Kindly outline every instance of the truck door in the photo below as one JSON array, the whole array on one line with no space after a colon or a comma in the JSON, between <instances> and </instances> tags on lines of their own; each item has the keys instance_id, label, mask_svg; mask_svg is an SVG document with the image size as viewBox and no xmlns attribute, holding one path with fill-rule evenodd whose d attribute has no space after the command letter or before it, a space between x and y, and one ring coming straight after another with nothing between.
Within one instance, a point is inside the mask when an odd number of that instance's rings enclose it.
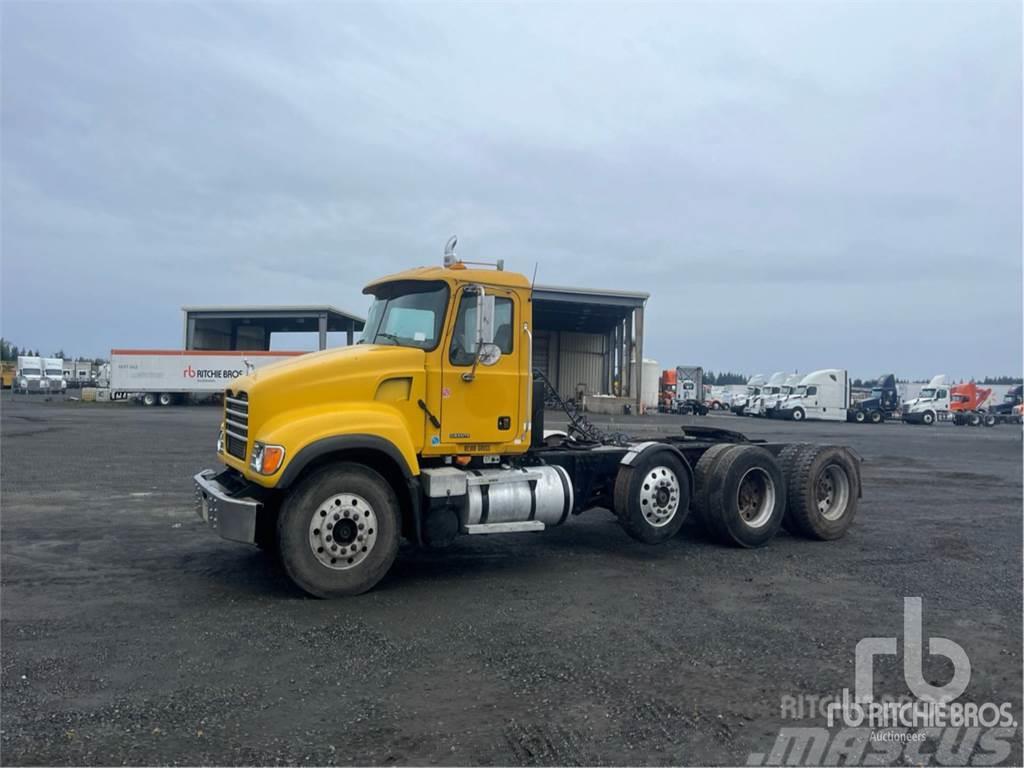
<instances>
[{"instance_id":1,"label":"truck door","mask_svg":"<svg viewBox=\"0 0 1024 768\"><path fill-rule=\"evenodd\" d=\"M511 443L521 430L520 404L523 389L529 383L520 363L525 338L515 330L519 327L521 312L517 297L513 292L496 288L487 288L488 295L495 297L494 343L502 353L497 361L490 364L479 362L474 371L476 319L478 295L465 290L460 293L450 344L443 361L441 415L441 443L460 446L469 451L482 444Z\"/></svg>"}]
</instances>

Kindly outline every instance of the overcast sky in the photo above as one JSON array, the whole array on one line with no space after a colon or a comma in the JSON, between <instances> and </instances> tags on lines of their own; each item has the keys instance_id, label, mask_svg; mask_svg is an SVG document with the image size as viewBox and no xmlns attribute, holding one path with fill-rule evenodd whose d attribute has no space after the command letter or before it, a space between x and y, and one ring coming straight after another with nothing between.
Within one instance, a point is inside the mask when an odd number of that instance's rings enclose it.
<instances>
[{"instance_id":1,"label":"overcast sky","mask_svg":"<svg viewBox=\"0 0 1024 768\"><path fill-rule=\"evenodd\" d=\"M176 347L182 345L181 305L192 303L329 303L363 315L367 302L360 289L373 276L440 260L443 242L457 232L464 259L505 259L507 267L530 274L539 262L538 282L649 291L645 352L666 367L687 363L748 373L844 366L856 377L892 370L900 376L1021 374L1021 11L1018 2L574 5L277 3L17 3L2 3L2 331L17 344L102 356L112 347Z\"/></svg>"}]
</instances>

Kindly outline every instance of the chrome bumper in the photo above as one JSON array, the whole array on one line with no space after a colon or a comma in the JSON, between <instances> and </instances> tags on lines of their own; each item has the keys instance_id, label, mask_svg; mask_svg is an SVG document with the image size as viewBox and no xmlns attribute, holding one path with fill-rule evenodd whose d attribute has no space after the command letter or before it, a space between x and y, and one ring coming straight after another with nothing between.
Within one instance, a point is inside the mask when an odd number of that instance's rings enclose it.
<instances>
[{"instance_id":1,"label":"chrome bumper","mask_svg":"<svg viewBox=\"0 0 1024 768\"><path fill-rule=\"evenodd\" d=\"M245 543L255 543L256 518L261 506L260 502L252 498L231 496L231 491L219 482L219 475L215 470L207 469L193 476L197 515L216 530L222 538Z\"/></svg>"}]
</instances>

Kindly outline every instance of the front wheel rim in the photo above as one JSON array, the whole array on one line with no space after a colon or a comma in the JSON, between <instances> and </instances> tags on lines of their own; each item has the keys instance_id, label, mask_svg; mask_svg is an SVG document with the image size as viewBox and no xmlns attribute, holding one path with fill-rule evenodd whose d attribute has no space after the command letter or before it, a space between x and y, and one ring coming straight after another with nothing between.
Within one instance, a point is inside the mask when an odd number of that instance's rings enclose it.
<instances>
[{"instance_id":1,"label":"front wheel rim","mask_svg":"<svg viewBox=\"0 0 1024 768\"><path fill-rule=\"evenodd\" d=\"M378 536L378 520L372 506L361 496L350 493L343 493L330 496L319 504L310 521L308 532L308 542L312 552L321 565L333 570L345 570L359 566L372 552Z\"/></svg>"},{"instance_id":2,"label":"front wheel rim","mask_svg":"<svg viewBox=\"0 0 1024 768\"><path fill-rule=\"evenodd\" d=\"M657 466L647 472L643 480L640 494L641 510L647 523L653 527L658 528L665 526L674 518L679 509L680 497L680 483L674 470L665 466Z\"/></svg>"},{"instance_id":3,"label":"front wheel rim","mask_svg":"<svg viewBox=\"0 0 1024 768\"><path fill-rule=\"evenodd\" d=\"M758 529L766 525L771 518L775 507L776 495L775 484L768 472L759 467L753 467L744 474L740 481L737 492L737 504L741 520L750 528Z\"/></svg>"},{"instance_id":4,"label":"front wheel rim","mask_svg":"<svg viewBox=\"0 0 1024 768\"><path fill-rule=\"evenodd\" d=\"M850 482L846 471L836 464L830 464L821 473L816 484L816 504L819 512L825 520L834 521L842 517L846 510L850 496Z\"/></svg>"}]
</instances>

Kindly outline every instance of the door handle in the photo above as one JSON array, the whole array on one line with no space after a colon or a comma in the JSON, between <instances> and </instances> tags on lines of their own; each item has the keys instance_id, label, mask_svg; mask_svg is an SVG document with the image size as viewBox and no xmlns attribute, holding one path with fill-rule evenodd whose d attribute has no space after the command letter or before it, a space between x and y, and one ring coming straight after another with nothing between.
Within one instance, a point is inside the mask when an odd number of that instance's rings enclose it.
<instances>
[{"instance_id":1,"label":"door handle","mask_svg":"<svg viewBox=\"0 0 1024 768\"><path fill-rule=\"evenodd\" d=\"M424 412L433 426L438 429L440 429L441 425L440 421L430 412L427 406L423 400L419 399L417 402L418 405Z\"/></svg>"}]
</instances>

